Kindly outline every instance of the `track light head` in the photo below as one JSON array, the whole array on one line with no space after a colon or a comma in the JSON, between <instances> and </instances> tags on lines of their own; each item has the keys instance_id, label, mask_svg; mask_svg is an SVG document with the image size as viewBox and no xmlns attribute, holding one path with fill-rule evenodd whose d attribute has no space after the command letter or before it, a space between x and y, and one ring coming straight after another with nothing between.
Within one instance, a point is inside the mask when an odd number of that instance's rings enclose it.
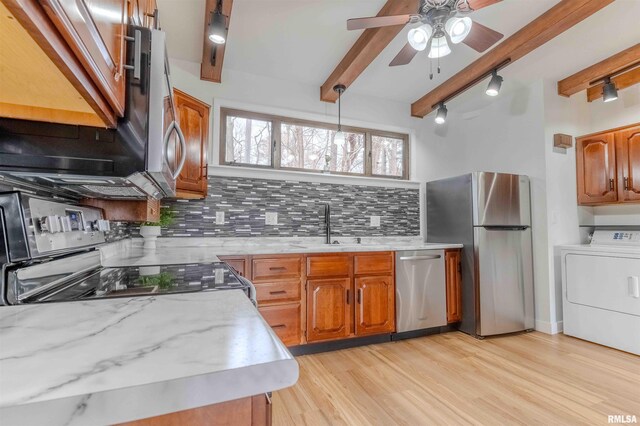
<instances>
[{"instance_id":1,"label":"track light head","mask_svg":"<svg viewBox=\"0 0 640 426\"><path fill-rule=\"evenodd\" d=\"M618 98L618 94L617 89L615 85L615 83L611 82L610 78L608 77L604 80L603 93L603 101L606 102L610 102L615 100Z\"/></svg>"},{"instance_id":2,"label":"track light head","mask_svg":"<svg viewBox=\"0 0 640 426\"><path fill-rule=\"evenodd\" d=\"M492 77L488 85L485 93L489 96L497 96L499 93L503 80L503 78L497 74L497 70L492 71Z\"/></svg>"},{"instance_id":3,"label":"track light head","mask_svg":"<svg viewBox=\"0 0 640 426\"><path fill-rule=\"evenodd\" d=\"M226 16L222 14L220 8L215 9L217 10L211 12L210 20L208 28L208 36L209 40L216 44L225 44L227 36Z\"/></svg>"},{"instance_id":4,"label":"track light head","mask_svg":"<svg viewBox=\"0 0 640 426\"><path fill-rule=\"evenodd\" d=\"M435 122L437 124L441 124L445 123L447 115L447 109L443 102L440 102L439 106L436 113Z\"/></svg>"}]
</instances>

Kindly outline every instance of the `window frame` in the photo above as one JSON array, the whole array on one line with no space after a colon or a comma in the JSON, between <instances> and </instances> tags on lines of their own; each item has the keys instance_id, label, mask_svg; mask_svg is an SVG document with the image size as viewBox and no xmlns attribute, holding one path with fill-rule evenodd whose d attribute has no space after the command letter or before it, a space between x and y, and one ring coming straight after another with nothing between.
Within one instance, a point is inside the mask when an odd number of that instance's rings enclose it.
<instances>
[{"instance_id":1,"label":"window frame","mask_svg":"<svg viewBox=\"0 0 640 426\"><path fill-rule=\"evenodd\" d=\"M322 174L324 171L303 168L283 167L281 163L281 127L283 123L291 125L299 125L337 131L337 125L330 123L249 111L232 108L220 107L220 118L219 163L226 166L293 171ZM409 173L410 147L408 134L351 126L342 125L342 131L364 134L364 162L363 173L341 172L330 171L331 175L370 177L394 180L409 180ZM271 122L271 165L260 165L227 161L226 154L227 116ZM392 138L403 141L402 176L397 176L373 174L372 153L372 136Z\"/></svg>"}]
</instances>

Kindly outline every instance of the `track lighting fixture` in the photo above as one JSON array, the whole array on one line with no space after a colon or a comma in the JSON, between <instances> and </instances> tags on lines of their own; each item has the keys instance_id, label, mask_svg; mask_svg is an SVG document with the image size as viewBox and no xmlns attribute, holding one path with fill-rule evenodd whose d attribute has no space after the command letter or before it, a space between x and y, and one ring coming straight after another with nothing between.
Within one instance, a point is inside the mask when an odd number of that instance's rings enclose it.
<instances>
[{"instance_id":1,"label":"track lighting fixture","mask_svg":"<svg viewBox=\"0 0 640 426\"><path fill-rule=\"evenodd\" d=\"M208 36L209 40L216 44L225 44L227 35L227 17L222 14L222 0L218 0L218 2L215 10L211 12L211 14L208 29Z\"/></svg>"},{"instance_id":2,"label":"track lighting fixture","mask_svg":"<svg viewBox=\"0 0 640 426\"><path fill-rule=\"evenodd\" d=\"M617 89L615 85L615 83L611 82L610 76L604 79L603 94L603 100L604 102L608 102L616 100L618 98L618 94Z\"/></svg>"},{"instance_id":3,"label":"track lighting fixture","mask_svg":"<svg viewBox=\"0 0 640 426\"><path fill-rule=\"evenodd\" d=\"M341 128L341 97L343 93L346 89L346 85L339 84L335 86L334 85L333 90L338 93L338 129L334 136L333 143L339 147L344 145L345 141L345 137L344 133Z\"/></svg>"},{"instance_id":4,"label":"track lighting fixture","mask_svg":"<svg viewBox=\"0 0 640 426\"><path fill-rule=\"evenodd\" d=\"M490 96L497 96L499 93L503 79L502 77L497 74L497 70L493 70L491 79L489 83L485 93Z\"/></svg>"},{"instance_id":5,"label":"track lighting fixture","mask_svg":"<svg viewBox=\"0 0 640 426\"><path fill-rule=\"evenodd\" d=\"M440 102L437 111L435 119L435 123L437 124L441 124L445 123L447 114L447 109L443 102Z\"/></svg>"}]
</instances>

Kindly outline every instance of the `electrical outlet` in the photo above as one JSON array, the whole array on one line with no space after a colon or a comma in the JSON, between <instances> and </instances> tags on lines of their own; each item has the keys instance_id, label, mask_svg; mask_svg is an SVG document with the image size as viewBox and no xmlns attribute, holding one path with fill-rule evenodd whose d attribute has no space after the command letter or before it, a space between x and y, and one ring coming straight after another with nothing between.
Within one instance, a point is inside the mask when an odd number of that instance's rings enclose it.
<instances>
[{"instance_id":1,"label":"electrical outlet","mask_svg":"<svg viewBox=\"0 0 640 426\"><path fill-rule=\"evenodd\" d=\"M370 216L370 227L380 227L381 223L381 220L380 216Z\"/></svg>"},{"instance_id":2,"label":"electrical outlet","mask_svg":"<svg viewBox=\"0 0 640 426\"><path fill-rule=\"evenodd\" d=\"M265 224L268 225L277 225L278 223L278 213L276 212L266 212L265 215Z\"/></svg>"},{"instance_id":3,"label":"electrical outlet","mask_svg":"<svg viewBox=\"0 0 640 426\"><path fill-rule=\"evenodd\" d=\"M216 214L215 223L220 225L225 223L225 212L223 211L217 211Z\"/></svg>"}]
</instances>

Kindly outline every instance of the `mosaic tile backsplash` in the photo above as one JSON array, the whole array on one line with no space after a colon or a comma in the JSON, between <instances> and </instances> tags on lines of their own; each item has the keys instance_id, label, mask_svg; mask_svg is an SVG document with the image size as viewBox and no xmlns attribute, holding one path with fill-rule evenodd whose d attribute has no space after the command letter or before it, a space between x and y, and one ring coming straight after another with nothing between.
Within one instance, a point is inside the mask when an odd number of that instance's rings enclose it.
<instances>
[{"instance_id":1,"label":"mosaic tile backsplash","mask_svg":"<svg viewBox=\"0 0 640 426\"><path fill-rule=\"evenodd\" d=\"M324 215L325 204L331 204L331 223L333 236L420 236L419 189L391 188L243 178L217 177L209 176L208 198L201 200L164 200L161 207L172 209L175 217L174 224L161 230L163 237L274 237L314 237L323 236L326 230ZM265 212L278 212L278 225L265 225ZM370 219L373 215L381 217L381 227L369 227ZM225 224L215 224L216 214L219 210L225 213Z\"/></svg>"}]
</instances>

